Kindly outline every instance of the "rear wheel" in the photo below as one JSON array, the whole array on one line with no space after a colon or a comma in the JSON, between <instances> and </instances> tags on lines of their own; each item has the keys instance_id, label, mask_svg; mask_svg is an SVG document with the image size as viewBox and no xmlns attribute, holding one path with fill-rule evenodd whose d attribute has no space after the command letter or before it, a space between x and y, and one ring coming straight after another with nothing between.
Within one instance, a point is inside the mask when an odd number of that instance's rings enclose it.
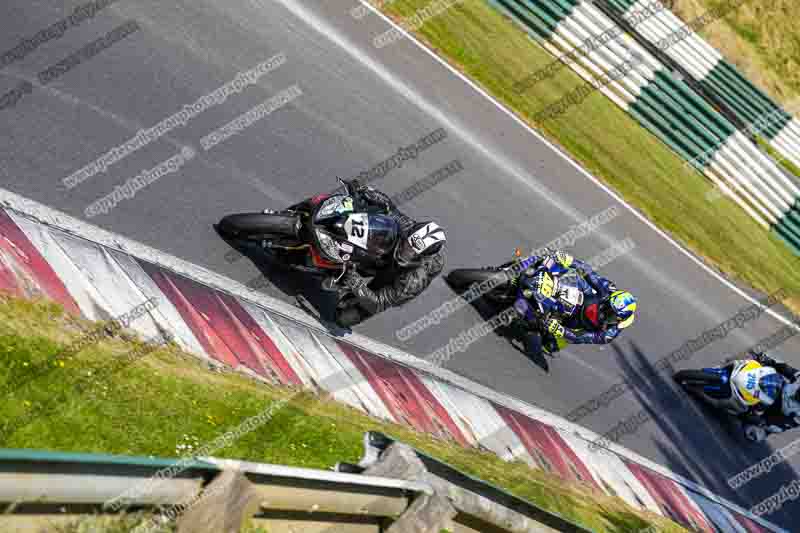
<instances>
[{"instance_id":1,"label":"rear wheel","mask_svg":"<svg viewBox=\"0 0 800 533\"><path fill-rule=\"evenodd\" d=\"M505 288L508 282L504 273L498 269L458 269L448 273L447 280L456 290L465 290L474 284L480 284L485 282L484 287L491 287L493 291L498 288Z\"/></svg>"},{"instance_id":2,"label":"rear wheel","mask_svg":"<svg viewBox=\"0 0 800 533\"><path fill-rule=\"evenodd\" d=\"M222 218L217 226L218 230L227 237L250 239L261 239L278 236L298 238L299 222L299 215L282 213L244 213L228 215Z\"/></svg>"},{"instance_id":3,"label":"rear wheel","mask_svg":"<svg viewBox=\"0 0 800 533\"><path fill-rule=\"evenodd\" d=\"M447 279L452 288L458 292L463 293L469 289L474 285L478 285L480 289L478 296L484 296L491 301L500 302L506 302L513 299L513 295L509 289L508 279L505 274L500 268L495 269L461 269L455 270L448 274Z\"/></svg>"}]
</instances>

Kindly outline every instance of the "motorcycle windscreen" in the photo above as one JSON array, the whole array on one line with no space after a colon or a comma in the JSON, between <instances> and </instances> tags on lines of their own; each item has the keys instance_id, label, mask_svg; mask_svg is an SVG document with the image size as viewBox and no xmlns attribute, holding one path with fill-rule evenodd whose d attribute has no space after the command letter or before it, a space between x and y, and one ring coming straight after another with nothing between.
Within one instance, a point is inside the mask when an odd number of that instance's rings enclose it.
<instances>
[{"instance_id":1,"label":"motorcycle windscreen","mask_svg":"<svg viewBox=\"0 0 800 533\"><path fill-rule=\"evenodd\" d=\"M398 239L399 232L397 224L393 218L383 215L368 215L361 212L350 216L345 224L345 229L349 242L366 251L369 256L379 258L392 252Z\"/></svg>"},{"instance_id":2,"label":"motorcycle windscreen","mask_svg":"<svg viewBox=\"0 0 800 533\"><path fill-rule=\"evenodd\" d=\"M324 220L334 218L353 211L353 202L351 197L344 195L333 195L324 200L315 214L314 221L316 222L320 222Z\"/></svg>"}]
</instances>

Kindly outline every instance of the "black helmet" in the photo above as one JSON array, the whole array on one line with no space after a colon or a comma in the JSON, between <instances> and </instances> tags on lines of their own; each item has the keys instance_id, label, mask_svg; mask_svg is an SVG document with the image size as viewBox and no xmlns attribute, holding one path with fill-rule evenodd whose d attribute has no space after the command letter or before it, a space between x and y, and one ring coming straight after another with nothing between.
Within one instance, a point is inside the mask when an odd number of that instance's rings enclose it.
<instances>
[{"instance_id":1,"label":"black helmet","mask_svg":"<svg viewBox=\"0 0 800 533\"><path fill-rule=\"evenodd\" d=\"M419 262L421 257L435 254L442 248L446 239L444 231L434 222L422 222L412 226L407 237L402 238L395 249L394 256L395 260L400 267L407 267L413 265Z\"/></svg>"}]
</instances>

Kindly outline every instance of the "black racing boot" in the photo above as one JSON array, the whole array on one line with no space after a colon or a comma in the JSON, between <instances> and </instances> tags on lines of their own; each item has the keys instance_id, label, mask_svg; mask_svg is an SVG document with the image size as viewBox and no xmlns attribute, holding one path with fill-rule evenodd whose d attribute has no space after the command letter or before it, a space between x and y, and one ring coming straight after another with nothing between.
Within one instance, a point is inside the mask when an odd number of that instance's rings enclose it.
<instances>
[{"instance_id":1,"label":"black racing boot","mask_svg":"<svg viewBox=\"0 0 800 533\"><path fill-rule=\"evenodd\" d=\"M349 328L362 322L367 317L362 315L362 314L358 307L352 306L353 307L339 308L336 311L336 323L343 328Z\"/></svg>"}]
</instances>

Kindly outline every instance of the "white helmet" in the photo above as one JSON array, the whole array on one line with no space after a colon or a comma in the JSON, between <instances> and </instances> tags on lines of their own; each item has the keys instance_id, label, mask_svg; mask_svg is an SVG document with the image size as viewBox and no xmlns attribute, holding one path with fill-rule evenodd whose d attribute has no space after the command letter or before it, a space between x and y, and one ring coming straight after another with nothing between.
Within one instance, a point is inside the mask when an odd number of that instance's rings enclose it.
<instances>
[{"instance_id":1,"label":"white helmet","mask_svg":"<svg viewBox=\"0 0 800 533\"><path fill-rule=\"evenodd\" d=\"M439 225L434 222L422 222L413 226L410 233L407 238L401 239L396 248L393 256L400 267L406 267L417 263L422 256L436 254L442 247L446 239L445 233Z\"/></svg>"}]
</instances>

